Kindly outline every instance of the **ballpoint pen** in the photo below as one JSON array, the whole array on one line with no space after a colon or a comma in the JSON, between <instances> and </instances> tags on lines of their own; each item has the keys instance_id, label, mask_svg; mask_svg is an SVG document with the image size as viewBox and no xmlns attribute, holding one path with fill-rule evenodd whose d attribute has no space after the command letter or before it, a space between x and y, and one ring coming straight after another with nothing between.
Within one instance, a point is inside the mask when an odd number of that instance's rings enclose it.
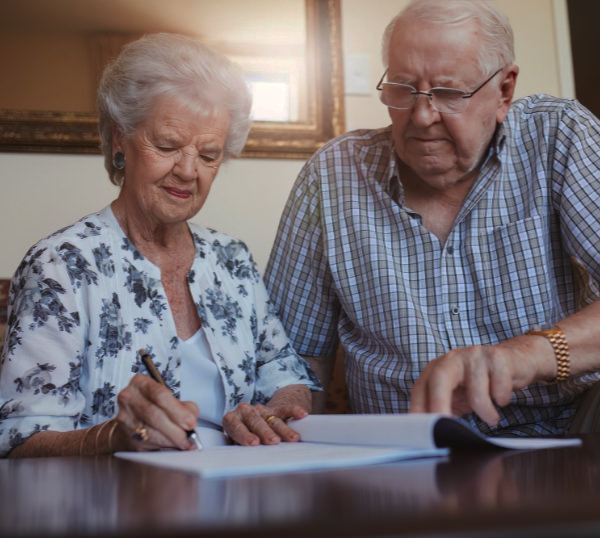
<instances>
[{"instance_id":1,"label":"ballpoint pen","mask_svg":"<svg viewBox=\"0 0 600 538\"><path fill-rule=\"evenodd\" d=\"M154 364L149 354L144 350L140 350L141 359L149 373L149 374L154 380L163 385L166 386L166 384L163 379L160 373ZM203 446L196 431L192 429L193 430L186 430L187 437L193 442L198 450L203 450Z\"/></svg>"}]
</instances>

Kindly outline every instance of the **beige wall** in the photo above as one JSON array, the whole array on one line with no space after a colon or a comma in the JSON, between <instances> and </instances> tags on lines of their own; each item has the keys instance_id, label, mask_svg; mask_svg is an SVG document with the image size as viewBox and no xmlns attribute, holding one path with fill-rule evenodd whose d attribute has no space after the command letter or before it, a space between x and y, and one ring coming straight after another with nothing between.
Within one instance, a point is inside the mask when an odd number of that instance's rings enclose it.
<instances>
[{"instance_id":1,"label":"beige wall","mask_svg":"<svg viewBox=\"0 0 600 538\"><path fill-rule=\"evenodd\" d=\"M2 246L0 260L0 277L11 275L29 246L40 238L109 203L116 195L116 190L107 179L100 156L76 156L0 153L0 240ZM282 208L292 184L303 163L299 161L251 160L241 159L230 162L223 166L206 205L195 220L247 241L262 271L266 262ZM517 62L521 68L516 97L531 93L542 92L568 97L572 97L572 81L569 62L565 0L497 0L496 4L508 15L515 29ZM372 84L374 88L382 70L379 41L387 21L405 4L405 0L342 0L343 53L369 54ZM346 96L347 129L384 126L388 123L387 112L373 93L369 96Z\"/></svg>"}]
</instances>

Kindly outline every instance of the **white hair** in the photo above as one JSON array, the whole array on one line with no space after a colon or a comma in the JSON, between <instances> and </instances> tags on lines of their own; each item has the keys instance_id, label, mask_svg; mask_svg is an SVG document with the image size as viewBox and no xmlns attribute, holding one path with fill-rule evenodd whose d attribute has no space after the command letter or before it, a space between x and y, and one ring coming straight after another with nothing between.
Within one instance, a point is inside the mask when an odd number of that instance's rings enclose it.
<instances>
[{"instance_id":1,"label":"white hair","mask_svg":"<svg viewBox=\"0 0 600 538\"><path fill-rule=\"evenodd\" d=\"M495 7L489 0L412 0L405 9L393 18L384 31L382 43L382 59L385 67L389 67L389 52L392 35L397 22L402 19L413 19L435 24L458 25L474 20L478 25L481 32L482 46L479 52L478 60L481 71L484 76L489 75L501 67L513 64L515 59L513 30L507 17L499 11Z\"/></svg>"},{"instance_id":2,"label":"white hair","mask_svg":"<svg viewBox=\"0 0 600 538\"><path fill-rule=\"evenodd\" d=\"M245 144L251 124L250 112L252 99L248 88L240 72L225 56L212 50L193 38L175 34L160 33L147 35L124 46L118 57L104 71L97 93L97 106L101 147L105 163L111 182L119 186L123 179L123 172L114 168L112 152L114 126L125 137L132 136L137 128L148 116L156 98L164 95L175 97L194 110L209 115L219 108L224 108L230 117L229 130L225 142L224 159L240 154Z\"/></svg>"}]
</instances>

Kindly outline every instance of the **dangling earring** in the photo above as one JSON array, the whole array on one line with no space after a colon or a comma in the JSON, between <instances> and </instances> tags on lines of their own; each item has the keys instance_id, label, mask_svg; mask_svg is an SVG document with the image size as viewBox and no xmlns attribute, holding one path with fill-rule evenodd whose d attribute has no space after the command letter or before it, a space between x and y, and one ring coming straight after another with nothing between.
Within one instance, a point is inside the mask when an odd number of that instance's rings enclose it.
<instances>
[{"instance_id":1,"label":"dangling earring","mask_svg":"<svg viewBox=\"0 0 600 538\"><path fill-rule=\"evenodd\" d=\"M116 169L122 171L125 167L126 161L124 153L123 153L119 151L114 154L113 161L113 165Z\"/></svg>"}]
</instances>

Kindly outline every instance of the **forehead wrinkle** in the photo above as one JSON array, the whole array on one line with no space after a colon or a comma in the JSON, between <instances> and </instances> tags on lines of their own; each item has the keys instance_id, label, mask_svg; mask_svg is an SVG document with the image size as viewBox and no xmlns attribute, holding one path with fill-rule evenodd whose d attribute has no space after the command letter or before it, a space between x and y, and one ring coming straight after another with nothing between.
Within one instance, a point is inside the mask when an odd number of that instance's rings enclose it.
<instances>
[{"instance_id":1,"label":"forehead wrinkle","mask_svg":"<svg viewBox=\"0 0 600 538\"><path fill-rule=\"evenodd\" d=\"M187 145L194 145L199 148L200 146L207 151L213 150L218 151L219 145L212 139L220 136L216 131L208 130L201 133L195 133L193 129L188 125L186 121L180 121L181 125L177 125L178 122L171 118L170 121L157 125L152 134L155 138L160 138L167 142L179 143Z\"/></svg>"},{"instance_id":2,"label":"forehead wrinkle","mask_svg":"<svg viewBox=\"0 0 600 538\"><path fill-rule=\"evenodd\" d=\"M462 85L469 86L476 81L481 74L479 61L478 47L482 40L480 30L474 22L469 20L460 22L461 36L458 40L455 32L450 32L446 26L410 18L399 21L390 40L389 63L390 70L396 70L404 80L396 80L397 76L393 72L391 80L403 83L407 80L421 84L432 84L432 87L450 84L455 87ZM457 56L462 60L457 63Z\"/></svg>"}]
</instances>

